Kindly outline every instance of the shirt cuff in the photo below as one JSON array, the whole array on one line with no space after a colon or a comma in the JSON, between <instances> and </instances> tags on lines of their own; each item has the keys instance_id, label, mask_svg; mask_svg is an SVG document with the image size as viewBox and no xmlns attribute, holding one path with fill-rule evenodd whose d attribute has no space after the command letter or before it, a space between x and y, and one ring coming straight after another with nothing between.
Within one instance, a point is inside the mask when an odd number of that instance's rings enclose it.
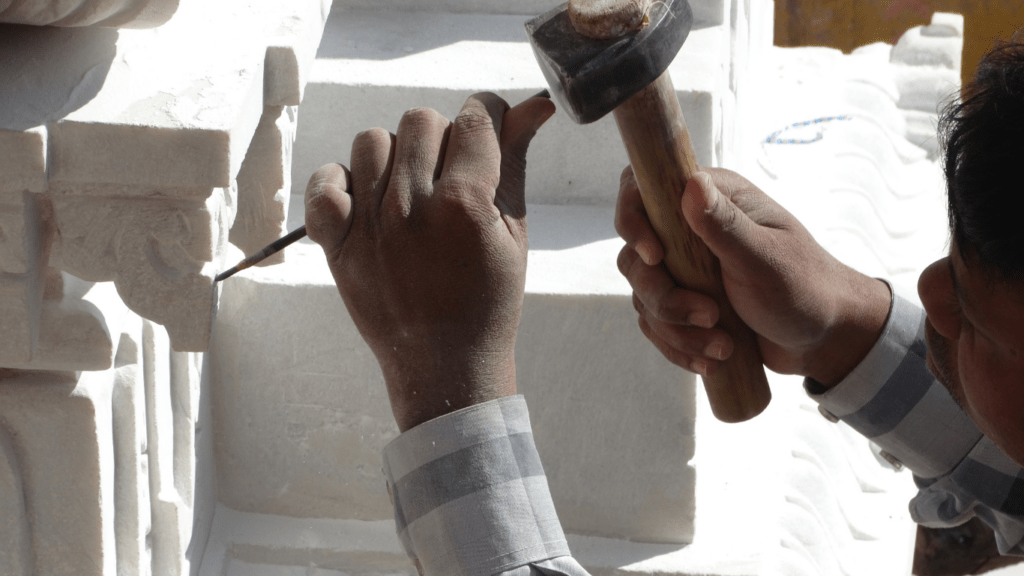
<instances>
[{"instance_id":1,"label":"shirt cuff","mask_svg":"<svg viewBox=\"0 0 1024 576\"><path fill-rule=\"evenodd\" d=\"M812 399L818 402L825 415L843 421L881 447L888 459L898 461L923 478L935 478L948 473L966 456L982 437L981 433L944 387L935 380L925 363L924 311L890 284L893 295L891 309L881 337L860 364L842 382L820 394L821 385L809 379L805 381L805 388Z\"/></svg>"},{"instance_id":2,"label":"shirt cuff","mask_svg":"<svg viewBox=\"0 0 1024 576\"><path fill-rule=\"evenodd\" d=\"M396 528L407 553L425 575L473 575L492 574L526 564L570 554L552 502L547 482L534 442L525 400L518 395L479 404L433 419L403 433L384 448L383 469L394 507Z\"/></svg>"}]
</instances>

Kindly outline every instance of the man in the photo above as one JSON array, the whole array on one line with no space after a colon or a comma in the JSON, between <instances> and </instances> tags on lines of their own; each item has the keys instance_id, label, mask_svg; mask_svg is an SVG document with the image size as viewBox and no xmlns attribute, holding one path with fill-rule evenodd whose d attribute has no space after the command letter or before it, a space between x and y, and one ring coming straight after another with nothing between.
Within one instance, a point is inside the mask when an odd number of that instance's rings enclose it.
<instances>
[{"instance_id":1,"label":"man","mask_svg":"<svg viewBox=\"0 0 1024 576\"><path fill-rule=\"evenodd\" d=\"M323 167L312 177L306 196L308 235L323 247L342 296L356 324L379 360L401 435L385 449L384 466L402 543L424 574L586 574L569 555L533 444L525 404L515 393L514 341L523 297L527 243L524 200L525 152L532 135L554 111L549 101L535 97L512 109L493 94L473 95L452 124L428 109L406 113L395 136L378 128L355 137L350 173L339 165ZM914 520L931 526L955 525L976 515L995 530L1000 553L1024 553L1024 289L1024 180L1016 172L1024 151L1024 43L1000 45L981 62L976 82L943 117L952 244L949 256L927 267L918 286L928 316L882 281L864 276L832 258L794 217L742 177L724 170L708 170L691 179L682 200L683 216L721 261L727 295L738 313L757 334L767 368L806 377L805 388L833 420L843 419L913 471L921 493L910 503ZM675 286L660 263L663 252L644 211L633 176L627 168L621 182L615 225L627 243L617 262L633 288L641 329L671 362L706 375L731 354L731 340L716 325L718 310L711 299Z\"/></svg>"}]
</instances>

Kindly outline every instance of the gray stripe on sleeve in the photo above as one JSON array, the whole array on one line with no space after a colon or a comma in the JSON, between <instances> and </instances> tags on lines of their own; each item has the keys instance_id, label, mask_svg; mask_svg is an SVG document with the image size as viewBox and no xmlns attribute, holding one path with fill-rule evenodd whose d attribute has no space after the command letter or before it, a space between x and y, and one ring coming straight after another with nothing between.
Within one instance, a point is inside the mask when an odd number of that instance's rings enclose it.
<instances>
[{"instance_id":1,"label":"gray stripe on sleeve","mask_svg":"<svg viewBox=\"0 0 1024 576\"><path fill-rule=\"evenodd\" d=\"M1014 477L1006 475L968 457L957 468L953 473L953 480L967 490L982 503L995 510L1012 515L1019 515L1024 512L1021 508L1021 481Z\"/></svg>"},{"instance_id":2,"label":"gray stripe on sleeve","mask_svg":"<svg viewBox=\"0 0 1024 576\"><path fill-rule=\"evenodd\" d=\"M519 479L545 475L530 433L520 433L504 437L495 438L445 455L427 463L403 476L396 484L396 508L400 508L400 513L395 515L397 527L400 531L427 513L447 503L494 485ZM397 500L400 496L401 502L399 507Z\"/></svg>"},{"instance_id":3,"label":"gray stripe on sleeve","mask_svg":"<svg viewBox=\"0 0 1024 576\"><path fill-rule=\"evenodd\" d=\"M384 467L387 477L393 482L397 482L406 474L443 455L486 441L532 430L525 401L519 395L505 397L498 400L472 406L429 421L403 433L389 443L384 450Z\"/></svg>"},{"instance_id":4,"label":"gray stripe on sleeve","mask_svg":"<svg viewBox=\"0 0 1024 576\"><path fill-rule=\"evenodd\" d=\"M1011 459L986 436L979 443L952 475L955 482L971 493L986 505L1002 513L1013 516L1024 517L1024 470Z\"/></svg>"},{"instance_id":5,"label":"gray stripe on sleeve","mask_svg":"<svg viewBox=\"0 0 1024 576\"><path fill-rule=\"evenodd\" d=\"M982 435L968 415L957 407L945 388L935 382L905 419L889 433L874 438L875 442L922 478L935 478L948 473L976 446Z\"/></svg>"},{"instance_id":6,"label":"gray stripe on sleeve","mask_svg":"<svg viewBox=\"0 0 1024 576\"><path fill-rule=\"evenodd\" d=\"M845 422L862 434L869 438L881 436L895 429L922 399L935 382L934 378L926 368L923 356L913 345L885 384L874 397L856 412L842 417Z\"/></svg>"}]
</instances>

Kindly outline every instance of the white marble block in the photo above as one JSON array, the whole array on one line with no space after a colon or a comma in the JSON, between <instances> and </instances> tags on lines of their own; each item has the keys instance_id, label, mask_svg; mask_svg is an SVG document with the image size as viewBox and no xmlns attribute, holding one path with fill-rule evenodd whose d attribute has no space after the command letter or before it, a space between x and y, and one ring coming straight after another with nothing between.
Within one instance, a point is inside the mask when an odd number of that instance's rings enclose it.
<instances>
[{"instance_id":1,"label":"white marble block","mask_svg":"<svg viewBox=\"0 0 1024 576\"><path fill-rule=\"evenodd\" d=\"M380 452L397 433L380 373L372 353L351 324L328 272L307 244L299 244L284 265L262 269L278 282L254 282L242 274L224 285L211 353L217 367L212 388L213 419L217 438L216 453L219 502L233 510L301 517L391 520L393 511L380 482Z\"/></svg>"}]
</instances>

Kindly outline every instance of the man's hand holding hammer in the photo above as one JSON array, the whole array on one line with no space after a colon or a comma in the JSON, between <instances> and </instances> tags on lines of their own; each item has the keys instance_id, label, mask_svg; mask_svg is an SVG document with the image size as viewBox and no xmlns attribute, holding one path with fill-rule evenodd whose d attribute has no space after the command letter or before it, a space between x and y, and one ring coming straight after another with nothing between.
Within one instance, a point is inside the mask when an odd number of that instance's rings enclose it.
<instances>
[{"instance_id":1,"label":"man's hand holding hammer","mask_svg":"<svg viewBox=\"0 0 1024 576\"><path fill-rule=\"evenodd\" d=\"M720 260L725 291L741 319L755 331L765 366L779 373L804 375L828 387L837 383L861 361L879 338L888 314L891 294L885 283L856 272L827 253L796 218L741 175L722 169L708 169L691 178L681 201L682 213L690 227ZM732 352L732 342L728 334L716 326L719 307L705 295L678 287L661 262L665 252L648 219L632 170L628 166L622 175L616 214L616 229L627 243L618 256L618 267L634 290L633 301L643 333L672 363L701 374L713 373Z\"/></svg>"}]
</instances>

